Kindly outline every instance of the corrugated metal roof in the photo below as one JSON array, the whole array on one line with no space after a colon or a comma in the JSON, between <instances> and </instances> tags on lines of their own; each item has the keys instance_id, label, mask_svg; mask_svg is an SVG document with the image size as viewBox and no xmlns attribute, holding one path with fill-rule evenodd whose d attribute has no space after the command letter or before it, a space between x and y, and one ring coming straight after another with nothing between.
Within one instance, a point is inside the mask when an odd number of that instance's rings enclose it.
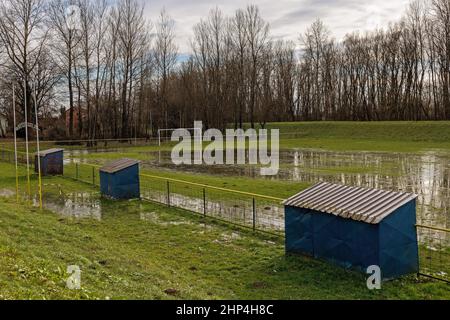
<instances>
[{"instance_id":1,"label":"corrugated metal roof","mask_svg":"<svg viewBox=\"0 0 450 320\"><path fill-rule=\"evenodd\" d=\"M381 190L346 186L322 182L290 198L283 203L283 205L314 210L353 220L366 222L372 224L378 224L397 209L409 202L417 198L417 195L408 193L393 192Z\"/></svg>"},{"instance_id":2,"label":"corrugated metal roof","mask_svg":"<svg viewBox=\"0 0 450 320\"><path fill-rule=\"evenodd\" d=\"M139 161L131 159L125 159L127 158L123 159L122 159L111 162L102 167L100 170L101 171L108 173L114 173L137 164L139 164Z\"/></svg>"},{"instance_id":3,"label":"corrugated metal roof","mask_svg":"<svg viewBox=\"0 0 450 320\"><path fill-rule=\"evenodd\" d=\"M65 150L63 149L54 148L52 149L44 150L39 152L40 157L41 156L44 156L55 153L62 152Z\"/></svg>"}]
</instances>

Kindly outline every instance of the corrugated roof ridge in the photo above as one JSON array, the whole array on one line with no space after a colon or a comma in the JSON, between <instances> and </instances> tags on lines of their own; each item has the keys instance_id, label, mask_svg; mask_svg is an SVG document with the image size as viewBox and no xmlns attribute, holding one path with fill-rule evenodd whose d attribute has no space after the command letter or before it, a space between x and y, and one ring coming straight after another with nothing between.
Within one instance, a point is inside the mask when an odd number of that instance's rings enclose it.
<instances>
[{"instance_id":1,"label":"corrugated roof ridge","mask_svg":"<svg viewBox=\"0 0 450 320\"><path fill-rule=\"evenodd\" d=\"M134 159L126 158L121 158L108 163L101 167L100 170L101 171L109 173L113 173L124 169L129 167L140 163L140 161Z\"/></svg>"},{"instance_id":2,"label":"corrugated roof ridge","mask_svg":"<svg viewBox=\"0 0 450 320\"><path fill-rule=\"evenodd\" d=\"M354 220L377 224L393 212L410 201L416 199L417 195L409 193L362 187L358 187L329 183L325 182L321 182L287 199L284 204L288 206L299 207L319 211Z\"/></svg>"},{"instance_id":3,"label":"corrugated roof ridge","mask_svg":"<svg viewBox=\"0 0 450 320\"><path fill-rule=\"evenodd\" d=\"M358 187L357 188L353 188L353 189L347 196L343 197L338 201L331 204L325 209L330 210L331 210L330 206L332 206L337 207L343 203L350 201L352 201L358 197L360 195L366 191L362 188Z\"/></svg>"},{"instance_id":4,"label":"corrugated roof ridge","mask_svg":"<svg viewBox=\"0 0 450 320\"><path fill-rule=\"evenodd\" d=\"M338 191L334 196L329 199L319 207L319 209L324 210L328 209L331 206L335 206L335 203L338 202L342 201L342 197L345 195L346 195L347 190L348 192L349 190L351 195L353 190L353 192L357 192L350 187L351 186L345 186L342 190Z\"/></svg>"},{"instance_id":5,"label":"corrugated roof ridge","mask_svg":"<svg viewBox=\"0 0 450 320\"><path fill-rule=\"evenodd\" d=\"M320 188L322 186L328 184L325 182L321 182L317 184L307 189L306 189L299 193L289 198L282 203L285 203L293 201L298 198L305 195L310 193L313 192L316 188Z\"/></svg>"},{"instance_id":6,"label":"corrugated roof ridge","mask_svg":"<svg viewBox=\"0 0 450 320\"><path fill-rule=\"evenodd\" d=\"M302 199L303 200L298 203L302 204L310 202L319 201L328 195L326 194L328 193L337 189L338 189L338 186L334 185L328 185L323 188L318 192L315 194L308 195L306 198Z\"/></svg>"},{"instance_id":7,"label":"corrugated roof ridge","mask_svg":"<svg viewBox=\"0 0 450 320\"><path fill-rule=\"evenodd\" d=\"M40 150L39 155L47 155L53 153L55 153L60 152L65 150L61 148L52 148L50 149L44 150ZM36 152L35 154L37 155L38 153Z\"/></svg>"}]
</instances>

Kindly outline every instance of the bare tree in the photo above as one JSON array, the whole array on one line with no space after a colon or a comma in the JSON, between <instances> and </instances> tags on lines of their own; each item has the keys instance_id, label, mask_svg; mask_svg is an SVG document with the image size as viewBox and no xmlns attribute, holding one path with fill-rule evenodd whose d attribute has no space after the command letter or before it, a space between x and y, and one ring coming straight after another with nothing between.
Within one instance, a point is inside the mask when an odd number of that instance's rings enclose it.
<instances>
[{"instance_id":1,"label":"bare tree","mask_svg":"<svg viewBox=\"0 0 450 320\"><path fill-rule=\"evenodd\" d=\"M156 26L156 37L154 51L154 59L159 82L159 87L158 102L162 109L164 120L164 125L167 129L169 126L169 122L168 118L169 114L169 108L167 94L168 82L169 76L175 66L177 59L178 49L175 43L174 25L174 21L168 14L164 8L160 14L159 20Z\"/></svg>"},{"instance_id":2,"label":"bare tree","mask_svg":"<svg viewBox=\"0 0 450 320\"><path fill-rule=\"evenodd\" d=\"M15 81L18 88L23 88L22 97L21 101L27 101L26 105L22 102L22 113L31 116L32 112L32 102L31 95L36 70L42 59L45 49L48 32L48 30L45 26L45 12L46 8L45 3L41 0L4 0L0 2L0 41L3 45L7 58L2 60L1 67L7 70L7 73L12 75L14 83Z\"/></svg>"},{"instance_id":3,"label":"bare tree","mask_svg":"<svg viewBox=\"0 0 450 320\"><path fill-rule=\"evenodd\" d=\"M118 47L120 66L120 71L118 77L121 77L121 106L122 110L121 117L121 131L123 137L130 136L130 116L133 99L135 81L139 78L137 72L139 69L139 59L143 57L148 45L148 35L150 27L143 15L143 11L144 7L134 0L121 0L118 6L119 17L119 21L117 33L119 41Z\"/></svg>"},{"instance_id":4,"label":"bare tree","mask_svg":"<svg viewBox=\"0 0 450 320\"><path fill-rule=\"evenodd\" d=\"M250 88L249 113L251 127L254 128L255 124L255 110L257 102L257 97L258 75L262 65L260 61L262 55L268 42L269 32L269 25L261 17L257 6L249 5L245 12L245 31L249 49L250 59Z\"/></svg>"},{"instance_id":5,"label":"bare tree","mask_svg":"<svg viewBox=\"0 0 450 320\"><path fill-rule=\"evenodd\" d=\"M21 112L32 114L31 90L35 84L38 92L38 106L42 115L56 118L56 108L65 104L68 96L69 117L68 136L74 136L74 119L78 119L78 134L89 138L147 136L158 127L188 126L195 120L202 119L207 127L223 128L230 124L241 128L246 124L264 126L270 121L325 120L350 120L369 121L392 120L437 120L450 119L450 2L446 0L413 1L403 18L387 27L364 33L349 33L338 43L321 19L316 21L301 35L299 43L271 39L268 25L256 6L248 6L227 17L219 8L213 8L207 17L194 26L191 44L192 54L183 60L179 59L174 20L163 9L157 22L154 43L150 37L151 23L144 17L144 4L139 0L121 0L112 2L105 0L0 0L0 68L4 75L0 82L0 102L10 104L12 83L27 89L16 92ZM67 27L66 11L70 4L75 4L82 10L78 31ZM78 117L73 112L78 106Z\"/></svg>"},{"instance_id":6,"label":"bare tree","mask_svg":"<svg viewBox=\"0 0 450 320\"><path fill-rule=\"evenodd\" d=\"M52 38L51 47L53 54L53 58L57 62L60 73L66 77L69 97L69 136L72 137L74 133L74 86L73 82L74 62L77 58L75 49L80 42L81 38L76 29L73 28L67 20L67 10L72 1L70 0L54 0L50 3L48 13L50 24L52 31Z\"/></svg>"}]
</instances>

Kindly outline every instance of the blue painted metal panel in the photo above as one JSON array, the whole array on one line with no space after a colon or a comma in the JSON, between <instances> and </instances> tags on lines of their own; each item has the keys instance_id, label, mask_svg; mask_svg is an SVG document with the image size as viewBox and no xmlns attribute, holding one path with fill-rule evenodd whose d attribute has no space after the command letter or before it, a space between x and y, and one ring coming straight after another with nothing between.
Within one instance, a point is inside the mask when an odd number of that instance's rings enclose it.
<instances>
[{"instance_id":1,"label":"blue painted metal panel","mask_svg":"<svg viewBox=\"0 0 450 320\"><path fill-rule=\"evenodd\" d=\"M64 169L64 165L63 161L64 156L62 150L57 152L41 155L41 173L43 176L52 175L63 175ZM38 173L38 159L36 154L35 159L35 172Z\"/></svg>"},{"instance_id":2,"label":"blue painted metal panel","mask_svg":"<svg viewBox=\"0 0 450 320\"><path fill-rule=\"evenodd\" d=\"M316 211L313 216L314 234L314 256L331 262L347 268L353 268L364 271L371 265L378 265L378 226L351 220L345 219L328 214L321 213Z\"/></svg>"},{"instance_id":3,"label":"blue painted metal panel","mask_svg":"<svg viewBox=\"0 0 450 320\"><path fill-rule=\"evenodd\" d=\"M102 195L111 195L112 191L112 182L109 181L112 179L110 179L112 175L104 172L100 171L100 190Z\"/></svg>"},{"instance_id":4,"label":"blue painted metal panel","mask_svg":"<svg viewBox=\"0 0 450 320\"><path fill-rule=\"evenodd\" d=\"M286 252L291 253L298 253L329 261L336 265L359 270L365 272L369 266L374 265L380 266L383 279L392 279L407 274L418 272L419 264L417 235L415 226L416 222L416 210L415 199L398 209L379 224L370 224L340 217L308 209L286 206L285 211L286 233Z\"/></svg>"},{"instance_id":5,"label":"blue painted metal panel","mask_svg":"<svg viewBox=\"0 0 450 320\"><path fill-rule=\"evenodd\" d=\"M384 279L391 279L407 274L419 272L419 260L418 245L416 225L416 202L414 200L400 208L380 223L380 266Z\"/></svg>"},{"instance_id":6,"label":"blue painted metal panel","mask_svg":"<svg viewBox=\"0 0 450 320\"><path fill-rule=\"evenodd\" d=\"M285 212L285 223L286 237L285 235L286 251L288 252L301 254L305 254L310 256L314 256L313 239L312 214L310 210L291 207L286 207Z\"/></svg>"}]
</instances>

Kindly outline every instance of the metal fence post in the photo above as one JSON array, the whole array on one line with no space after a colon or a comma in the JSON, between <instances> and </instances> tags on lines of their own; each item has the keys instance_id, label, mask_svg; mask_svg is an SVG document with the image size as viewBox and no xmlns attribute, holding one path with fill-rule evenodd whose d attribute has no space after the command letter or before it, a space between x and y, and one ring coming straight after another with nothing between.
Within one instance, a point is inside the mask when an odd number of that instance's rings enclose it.
<instances>
[{"instance_id":1,"label":"metal fence post","mask_svg":"<svg viewBox=\"0 0 450 320\"><path fill-rule=\"evenodd\" d=\"M170 206L170 183L167 179L167 204L169 208Z\"/></svg>"},{"instance_id":2,"label":"metal fence post","mask_svg":"<svg viewBox=\"0 0 450 320\"><path fill-rule=\"evenodd\" d=\"M207 214L206 199L206 191L204 187L203 189L203 203L204 215L206 218Z\"/></svg>"},{"instance_id":3,"label":"metal fence post","mask_svg":"<svg viewBox=\"0 0 450 320\"><path fill-rule=\"evenodd\" d=\"M253 200L253 231L256 231L256 202L254 197Z\"/></svg>"},{"instance_id":4,"label":"metal fence post","mask_svg":"<svg viewBox=\"0 0 450 320\"><path fill-rule=\"evenodd\" d=\"M79 172L78 163L75 164L76 168L76 180L80 179L79 178Z\"/></svg>"},{"instance_id":5,"label":"metal fence post","mask_svg":"<svg viewBox=\"0 0 450 320\"><path fill-rule=\"evenodd\" d=\"M96 168L92 167L92 178L93 186L95 186L96 185L95 180L95 169Z\"/></svg>"}]
</instances>

